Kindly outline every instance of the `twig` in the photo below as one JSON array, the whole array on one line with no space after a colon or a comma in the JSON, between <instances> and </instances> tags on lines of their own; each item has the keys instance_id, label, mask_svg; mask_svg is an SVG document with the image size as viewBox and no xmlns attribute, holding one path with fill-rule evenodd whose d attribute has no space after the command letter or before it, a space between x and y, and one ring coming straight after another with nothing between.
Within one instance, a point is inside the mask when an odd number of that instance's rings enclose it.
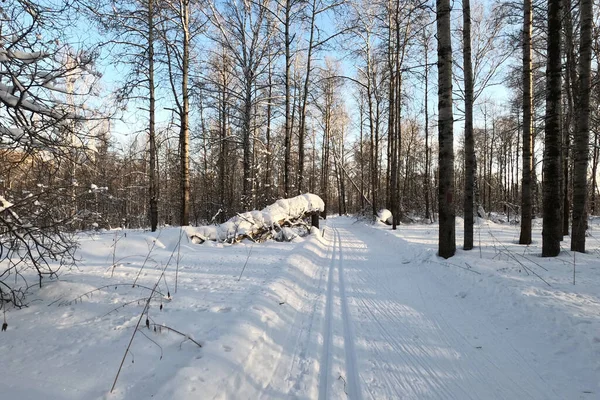
<instances>
[{"instance_id":1,"label":"twig","mask_svg":"<svg viewBox=\"0 0 600 400\"><path fill-rule=\"evenodd\" d=\"M222 211L222 210L223 209L219 208L215 215L212 218L209 224L213 224L217 217Z\"/></svg>"},{"instance_id":2,"label":"twig","mask_svg":"<svg viewBox=\"0 0 600 400\"><path fill-rule=\"evenodd\" d=\"M250 257L252 253L254 243L253 243L248 254L244 265L239 277L238 278L238 283L241 279L243 273L246 267Z\"/></svg>"},{"instance_id":3,"label":"twig","mask_svg":"<svg viewBox=\"0 0 600 400\"><path fill-rule=\"evenodd\" d=\"M178 283L178 274L180 259L180 248L181 240L183 232L183 227L180 227L180 232L177 245L178 253L176 263L176 269L175 288L175 293L177 293ZM166 284L166 279L165 282Z\"/></svg>"},{"instance_id":4,"label":"twig","mask_svg":"<svg viewBox=\"0 0 600 400\"><path fill-rule=\"evenodd\" d=\"M126 306L137 302L138 304L142 301L146 301L147 299L146 297L142 297L134 300L129 301L120 305L109 311L100 317L101 318L103 318L114 312L118 312L121 309L126 307Z\"/></svg>"},{"instance_id":5,"label":"twig","mask_svg":"<svg viewBox=\"0 0 600 400\"><path fill-rule=\"evenodd\" d=\"M160 330L164 328L165 329L172 332L184 337L187 340L189 340L195 344L202 349L202 345L188 335L181 332L171 327L164 325L160 325L153 323L154 324L150 324L154 327L155 330L158 326L159 330Z\"/></svg>"},{"instance_id":6,"label":"twig","mask_svg":"<svg viewBox=\"0 0 600 400\"><path fill-rule=\"evenodd\" d=\"M77 297L72 300L59 304L62 305L69 305L76 302L80 300L84 297L88 297L95 292L100 291L107 288L112 288L112 287L116 288L122 286L130 286L130 284L126 284L112 284L106 285L96 288L81 295ZM155 292L164 297L164 294L159 290L151 288L146 286L140 285L136 285L136 287L149 290L153 293ZM61 299L58 299L48 305L49 306L55 303Z\"/></svg>"},{"instance_id":7,"label":"twig","mask_svg":"<svg viewBox=\"0 0 600 400\"><path fill-rule=\"evenodd\" d=\"M137 275L133 283L133 287L135 287L138 279L148 260L162 232L162 230L161 230L153 241L153 243L140 269L139 270Z\"/></svg>"},{"instance_id":8,"label":"twig","mask_svg":"<svg viewBox=\"0 0 600 400\"><path fill-rule=\"evenodd\" d=\"M152 339L142 331L139 332L144 336L150 341L156 345L160 350L160 360L162 360L163 356L163 350L162 346L159 345L156 341Z\"/></svg>"},{"instance_id":9,"label":"twig","mask_svg":"<svg viewBox=\"0 0 600 400\"><path fill-rule=\"evenodd\" d=\"M430 260L428 261L433 262L439 264L443 266L454 266L471 272L481 275L481 273L473 269L464 267L461 266L447 261L443 262L433 261L435 260Z\"/></svg>"},{"instance_id":10,"label":"twig","mask_svg":"<svg viewBox=\"0 0 600 400\"><path fill-rule=\"evenodd\" d=\"M116 385L119 376L123 366L124 362L129 351L136 334L138 332L140 324L144 315L147 314L153 295L157 288L161 280L162 276L165 272L169 264L167 263L163 269L161 275L155 284L149 296L137 322L133 333L131 337L122 359L110 391L112 393Z\"/></svg>"},{"instance_id":11,"label":"twig","mask_svg":"<svg viewBox=\"0 0 600 400\"><path fill-rule=\"evenodd\" d=\"M524 258L528 261L536 265L542 269L546 271L548 271L548 269L544 267L540 264L536 262L521 254L515 253L516 254Z\"/></svg>"},{"instance_id":12,"label":"twig","mask_svg":"<svg viewBox=\"0 0 600 400\"><path fill-rule=\"evenodd\" d=\"M346 395L348 395L348 392L346 390L346 381L342 375L341 374L338 378L338 380L342 380L344 384L344 388L343 389Z\"/></svg>"},{"instance_id":13,"label":"twig","mask_svg":"<svg viewBox=\"0 0 600 400\"><path fill-rule=\"evenodd\" d=\"M127 259L139 257L146 257L142 255L128 255L130 256L125 256L114 261L114 263L106 269L112 268L111 274L111 278L113 277L115 269L122 261ZM152 258L148 258L147 261L152 261L156 263L156 261Z\"/></svg>"}]
</instances>

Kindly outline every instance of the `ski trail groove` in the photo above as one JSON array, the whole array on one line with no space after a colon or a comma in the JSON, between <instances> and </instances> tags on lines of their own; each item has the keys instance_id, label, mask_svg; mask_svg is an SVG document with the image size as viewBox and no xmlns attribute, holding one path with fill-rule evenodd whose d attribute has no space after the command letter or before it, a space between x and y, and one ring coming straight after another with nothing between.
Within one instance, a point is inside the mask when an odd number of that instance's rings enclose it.
<instances>
[{"instance_id":1,"label":"ski trail groove","mask_svg":"<svg viewBox=\"0 0 600 400\"><path fill-rule=\"evenodd\" d=\"M332 335L333 313L334 291L334 275L336 251L336 246L335 235L332 244L331 261L329 265L327 284L326 305L324 321L323 339L323 345L319 369L319 400L327 400L329 386L328 381L331 373L330 368L332 354L331 353Z\"/></svg>"},{"instance_id":2,"label":"ski trail groove","mask_svg":"<svg viewBox=\"0 0 600 400\"><path fill-rule=\"evenodd\" d=\"M540 376L532 371L523 354L505 340L485 311L457 298L456 293L463 288L455 283L441 280L433 267L428 266L426 253L418 246L359 225L354 225L346 218L334 218L330 227L329 244L333 250L329 270L327 320L325 337L337 346L327 343L326 350L335 354L327 359L324 348L322 360L326 360L321 375L320 399L339 399L346 398L343 394L323 386L328 384L334 387L330 369L340 367L345 372L347 399L362 399L363 395L375 399L457 399L500 399L556 399Z\"/></svg>"},{"instance_id":3,"label":"ski trail groove","mask_svg":"<svg viewBox=\"0 0 600 400\"><path fill-rule=\"evenodd\" d=\"M340 235L337 229L333 229L338 241L338 250L339 261L338 265L339 281L339 287L344 335L345 364L346 368L347 393L349 398L355 400L363 399L360 388L359 374L357 368L356 353L354 343L354 334L352 324L351 315L348 309L348 302L346 294L343 261L343 248Z\"/></svg>"}]
</instances>

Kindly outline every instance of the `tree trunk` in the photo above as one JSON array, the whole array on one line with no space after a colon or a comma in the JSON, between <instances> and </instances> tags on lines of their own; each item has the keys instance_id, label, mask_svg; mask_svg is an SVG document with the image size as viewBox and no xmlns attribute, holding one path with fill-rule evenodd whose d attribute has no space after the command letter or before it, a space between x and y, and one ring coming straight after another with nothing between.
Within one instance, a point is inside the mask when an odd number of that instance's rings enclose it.
<instances>
[{"instance_id":1,"label":"tree trunk","mask_svg":"<svg viewBox=\"0 0 600 400\"><path fill-rule=\"evenodd\" d=\"M455 241L455 214L453 198L454 180L453 122L452 79L452 52L450 28L450 5L449 0L436 0L438 49L438 106L439 166L439 181L438 198L439 220L439 256L446 258L452 257L455 253L456 246Z\"/></svg>"},{"instance_id":2,"label":"tree trunk","mask_svg":"<svg viewBox=\"0 0 600 400\"><path fill-rule=\"evenodd\" d=\"M596 209L596 199L597 181L596 176L597 172L600 153L598 147L598 135L599 134L595 133L594 138L593 156L592 165L592 179L590 203L590 207L591 215L595 215Z\"/></svg>"},{"instance_id":3,"label":"tree trunk","mask_svg":"<svg viewBox=\"0 0 600 400\"><path fill-rule=\"evenodd\" d=\"M299 162L298 167L298 193L301 194L304 189L304 167L306 127L306 115L307 103L309 92L309 88L312 56L316 11L316 0L312 0L312 7L309 39L308 48L306 72L302 97L302 101L299 118L299 132L298 155Z\"/></svg>"},{"instance_id":4,"label":"tree trunk","mask_svg":"<svg viewBox=\"0 0 600 400\"><path fill-rule=\"evenodd\" d=\"M464 250L471 250L473 247L473 235L474 213L473 207L474 201L474 189L475 161L473 130L473 76L471 54L471 29L470 0L463 0L463 39L464 79L465 101L465 162L464 217Z\"/></svg>"},{"instance_id":5,"label":"tree trunk","mask_svg":"<svg viewBox=\"0 0 600 400\"><path fill-rule=\"evenodd\" d=\"M544 159L543 172L543 206L542 257L556 257L560 252L560 241L562 236L561 193L561 80L561 35L557 33L561 31L561 0L548 0L548 32L556 32L548 37L548 44L546 78L546 103Z\"/></svg>"},{"instance_id":6,"label":"tree trunk","mask_svg":"<svg viewBox=\"0 0 600 400\"><path fill-rule=\"evenodd\" d=\"M189 92L188 88L189 72L189 42L190 38L189 27L189 3L185 0L182 5L182 25L184 37L183 39L182 72L182 101L183 101L181 113L180 139L181 153L181 211L180 222L182 226L189 225L189 219L190 207L189 203L190 197L189 155Z\"/></svg>"},{"instance_id":7,"label":"tree trunk","mask_svg":"<svg viewBox=\"0 0 600 400\"><path fill-rule=\"evenodd\" d=\"M578 91L578 100L576 110L577 119L574 143L573 203L573 217L571 251L585 252L585 235L587 227L587 178L590 119L590 98L592 46L592 19L593 5L592 0L581 0L580 5L581 24L580 55L578 68L579 76L577 91Z\"/></svg>"},{"instance_id":8,"label":"tree trunk","mask_svg":"<svg viewBox=\"0 0 600 400\"><path fill-rule=\"evenodd\" d=\"M156 231L158 223L158 186L156 136L155 133L155 94L154 71L154 0L148 0L148 61L149 109L149 188L150 223L152 232Z\"/></svg>"},{"instance_id":9,"label":"tree trunk","mask_svg":"<svg viewBox=\"0 0 600 400\"><path fill-rule=\"evenodd\" d=\"M273 89L271 60L269 60L268 75L268 94L266 114L266 125L266 162L265 183L266 191L265 189L266 203L269 204L272 200L272 169L271 138L272 109L272 93Z\"/></svg>"},{"instance_id":10,"label":"tree trunk","mask_svg":"<svg viewBox=\"0 0 600 400\"><path fill-rule=\"evenodd\" d=\"M425 42L424 51L425 62L424 77L425 82L424 97L425 131L425 163L424 186L425 210L425 217L427 220L431 220L430 211L430 203L429 199L430 195L430 174L429 169L430 165L429 156L430 149L429 148L429 123L428 100L428 90L429 68L428 64L429 42L429 37L425 33L424 44Z\"/></svg>"},{"instance_id":11,"label":"tree trunk","mask_svg":"<svg viewBox=\"0 0 600 400\"><path fill-rule=\"evenodd\" d=\"M252 95L252 84L253 80L250 75L246 79L244 106L243 125L242 129L243 163L242 207L244 211L249 210L250 204L252 197L252 180L251 167L252 161L251 134Z\"/></svg>"},{"instance_id":12,"label":"tree trunk","mask_svg":"<svg viewBox=\"0 0 600 400\"><path fill-rule=\"evenodd\" d=\"M290 22L291 0L286 0L285 5L284 35L285 45L285 122L284 145L284 197L287 198L291 195L291 180L290 176L291 172L291 148L292 144L291 121L291 90L290 77L291 59L290 48L291 44L290 29Z\"/></svg>"},{"instance_id":13,"label":"tree trunk","mask_svg":"<svg viewBox=\"0 0 600 400\"><path fill-rule=\"evenodd\" d=\"M523 160L522 179L521 220L521 227L519 244L529 245L532 241L532 192L531 177L533 172L532 135L533 124L532 115L533 102L532 99L533 88L532 79L532 19L533 15L532 6L532 0L524 0L523 44L523 69L522 73L523 93L523 147L522 156Z\"/></svg>"}]
</instances>

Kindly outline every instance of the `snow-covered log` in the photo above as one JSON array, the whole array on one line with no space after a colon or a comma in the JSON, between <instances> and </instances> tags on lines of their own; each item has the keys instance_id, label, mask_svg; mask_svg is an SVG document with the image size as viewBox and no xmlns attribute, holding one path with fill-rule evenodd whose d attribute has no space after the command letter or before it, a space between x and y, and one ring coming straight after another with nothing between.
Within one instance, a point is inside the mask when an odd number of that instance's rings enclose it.
<instances>
[{"instance_id":1,"label":"snow-covered log","mask_svg":"<svg viewBox=\"0 0 600 400\"><path fill-rule=\"evenodd\" d=\"M190 236L194 242L201 243L207 240L233 242L246 238L253 240L260 240L270 236L280 231L282 227L286 227L298 225L308 225L304 220L309 217L324 210L324 203L320 196L308 193L287 199L280 199L260 211L256 210L239 214L219 225L202 226L194 229L194 231Z\"/></svg>"}]
</instances>

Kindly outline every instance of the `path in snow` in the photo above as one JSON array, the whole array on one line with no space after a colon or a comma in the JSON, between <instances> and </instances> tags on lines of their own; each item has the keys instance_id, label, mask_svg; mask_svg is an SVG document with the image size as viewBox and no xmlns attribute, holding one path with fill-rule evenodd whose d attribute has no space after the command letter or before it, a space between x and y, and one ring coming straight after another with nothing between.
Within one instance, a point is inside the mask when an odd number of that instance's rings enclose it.
<instances>
[{"instance_id":1,"label":"path in snow","mask_svg":"<svg viewBox=\"0 0 600 400\"><path fill-rule=\"evenodd\" d=\"M422 256L425 249L343 218L329 219L324 238L328 245L327 285L323 287L325 304L321 332L313 332L306 346L320 346L318 369L318 399L550 399L559 397L548 389L548 384L535 372L525 356L503 337L501 329L478 306L466 301L426 267L427 257ZM306 353L303 348L294 350Z\"/></svg>"}]
</instances>

